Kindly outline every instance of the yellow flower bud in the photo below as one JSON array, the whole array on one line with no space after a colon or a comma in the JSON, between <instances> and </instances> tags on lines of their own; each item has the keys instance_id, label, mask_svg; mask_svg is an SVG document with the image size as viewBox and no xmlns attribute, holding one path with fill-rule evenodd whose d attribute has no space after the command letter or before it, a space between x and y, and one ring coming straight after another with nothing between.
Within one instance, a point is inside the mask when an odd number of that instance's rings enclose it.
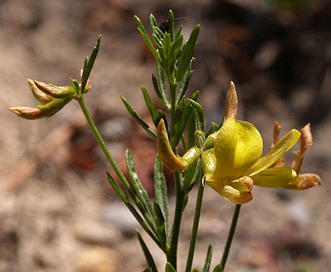
<instances>
[{"instance_id":1,"label":"yellow flower bud","mask_svg":"<svg viewBox=\"0 0 331 272\"><path fill-rule=\"evenodd\" d=\"M157 130L157 148L158 154L163 163L169 168L174 171L179 171L184 170L187 168L188 164L186 161L178 156L176 156L172 149L169 141L168 134L166 129L165 124L163 119L161 119L158 125Z\"/></svg>"}]
</instances>

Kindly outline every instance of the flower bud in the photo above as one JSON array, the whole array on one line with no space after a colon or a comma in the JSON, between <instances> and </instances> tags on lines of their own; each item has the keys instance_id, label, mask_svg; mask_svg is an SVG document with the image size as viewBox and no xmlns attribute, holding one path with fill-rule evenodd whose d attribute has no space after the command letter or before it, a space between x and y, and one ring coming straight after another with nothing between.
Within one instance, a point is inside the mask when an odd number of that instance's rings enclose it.
<instances>
[{"instance_id":1,"label":"flower bud","mask_svg":"<svg viewBox=\"0 0 331 272\"><path fill-rule=\"evenodd\" d=\"M44 116L40 116L43 114L41 110L39 108L35 107L12 107L8 109L10 111L18 116L29 120L33 120L38 119L43 117Z\"/></svg>"},{"instance_id":2,"label":"flower bud","mask_svg":"<svg viewBox=\"0 0 331 272\"><path fill-rule=\"evenodd\" d=\"M57 86L38 81L35 80L34 82L37 87L44 93L54 98L66 98L74 95L75 93L75 91L73 87L71 86Z\"/></svg>"},{"instance_id":3,"label":"flower bud","mask_svg":"<svg viewBox=\"0 0 331 272\"><path fill-rule=\"evenodd\" d=\"M18 116L29 120L33 120L50 117L56 113L60 110L68 103L72 100L72 98L69 98L65 99L54 99L50 102L44 105L39 105L36 107L13 107L9 108L10 111Z\"/></svg>"},{"instance_id":4,"label":"flower bud","mask_svg":"<svg viewBox=\"0 0 331 272\"><path fill-rule=\"evenodd\" d=\"M34 96L37 100L39 102L43 104L45 104L49 103L52 99L53 98L49 96L40 90L36 85L33 80L29 79L28 78L28 82L30 89L32 92Z\"/></svg>"},{"instance_id":5,"label":"flower bud","mask_svg":"<svg viewBox=\"0 0 331 272\"><path fill-rule=\"evenodd\" d=\"M185 160L178 156L176 156L172 149L169 141L168 134L166 129L165 124L163 119L161 119L158 125L157 130L157 148L158 154L163 163L169 168L174 171L179 171L184 170L187 168L188 164Z\"/></svg>"}]
</instances>

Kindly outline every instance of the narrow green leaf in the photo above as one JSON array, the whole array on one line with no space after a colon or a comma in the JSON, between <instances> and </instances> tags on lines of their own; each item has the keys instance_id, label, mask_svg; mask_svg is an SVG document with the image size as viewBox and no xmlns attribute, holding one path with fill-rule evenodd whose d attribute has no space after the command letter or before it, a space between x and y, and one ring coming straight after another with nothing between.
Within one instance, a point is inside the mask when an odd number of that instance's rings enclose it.
<instances>
[{"instance_id":1,"label":"narrow green leaf","mask_svg":"<svg viewBox=\"0 0 331 272\"><path fill-rule=\"evenodd\" d=\"M123 191L118 185L110 174L110 173L107 172L107 178L110 184L113 188L117 194L125 204L128 203L129 203L129 201L127 197Z\"/></svg>"},{"instance_id":2,"label":"narrow green leaf","mask_svg":"<svg viewBox=\"0 0 331 272\"><path fill-rule=\"evenodd\" d=\"M206 257L205 262L204 269L203 267L203 272L208 272L210 271L210 267L212 258L213 249L213 245L211 243L208 248Z\"/></svg>"},{"instance_id":3,"label":"narrow green leaf","mask_svg":"<svg viewBox=\"0 0 331 272\"><path fill-rule=\"evenodd\" d=\"M183 100L181 100L178 104L176 108L175 117L174 130L173 135L170 141L172 147L176 147L178 144L186 127L188 121L191 115L192 111L192 107Z\"/></svg>"},{"instance_id":4,"label":"narrow green leaf","mask_svg":"<svg viewBox=\"0 0 331 272\"><path fill-rule=\"evenodd\" d=\"M192 114L189 119L188 121L187 128L187 150L195 145L195 141L196 137L195 138L195 133L197 129L196 128L196 116Z\"/></svg>"},{"instance_id":5,"label":"narrow green leaf","mask_svg":"<svg viewBox=\"0 0 331 272\"><path fill-rule=\"evenodd\" d=\"M147 32L140 19L136 16L135 17L138 26L138 30L140 33L143 39L148 47L158 63L159 61L160 63L161 59L152 42Z\"/></svg>"},{"instance_id":6,"label":"narrow green leaf","mask_svg":"<svg viewBox=\"0 0 331 272\"><path fill-rule=\"evenodd\" d=\"M176 97L176 106L185 94L187 90L188 86L189 83L192 76L193 71L192 71L191 67L191 63L190 63L188 68L185 73L182 79L179 83L177 90Z\"/></svg>"},{"instance_id":7,"label":"narrow green leaf","mask_svg":"<svg viewBox=\"0 0 331 272\"><path fill-rule=\"evenodd\" d=\"M151 203L150 198L147 192L143 187L139 179L136 169L133 157L129 150L127 150L126 153L126 162L128 173L129 173L130 179L135 190L136 194L143 205L143 209L141 211L147 221L155 231L155 229L156 224L154 211Z\"/></svg>"},{"instance_id":8,"label":"narrow green leaf","mask_svg":"<svg viewBox=\"0 0 331 272\"><path fill-rule=\"evenodd\" d=\"M143 239L138 230L136 230L136 233L138 237L138 240L145 256L147 262L149 266L149 268L145 271L157 272L157 270L155 262L151 253Z\"/></svg>"},{"instance_id":9,"label":"narrow green leaf","mask_svg":"<svg viewBox=\"0 0 331 272\"><path fill-rule=\"evenodd\" d=\"M220 264L219 264L214 268L213 272L223 272L223 270Z\"/></svg>"},{"instance_id":10,"label":"narrow green leaf","mask_svg":"<svg viewBox=\"0 0 331 272\"><path fill-rule=\"evenodd\" d=\"M155 107L148 92L144 86L142 86L141 89L146 105L149 111L153 121L154 124L157 128L157 126L160 120L160 116L159 116L158 112Z\"/></svg>"},{"instance_id":11,"label":"narrow green leaf","mask_svg":"<svg viewBox=\"0 0 331 272\"><path fill-rule=\"evenodd\" d=\"M156 45L157 45L160 55L161 57L161 51L162 53L163 54L162 50L163 52L163 36L164 36L163 32L159 30L162 34L161 38L157 33L160 33L156 31L156 32L152 34L152 36ZM157 27L156 29L158 29Z\"/></svg>"},{"instance_id":12,"label":"narrow green leaf","mask_svg":"<svg viewBox=\"0 0 331 272\"><path fill-rule=\"evenodd\" d=\"M168 262L167 261L165 268L165 272L176 272L175 268Z\"/></svg>"},{"instance_id":13,"label":"narrow green leaf","mask_svg":"<svg viewBox=\"0 0 331 272\"><path fill-rule=\"evenodd\" d=\"M161 65L160 63L156 63L157 80L158 88L160 92L162 99L164 102L165 107L169 110L171 108L169 100L167 93L167 86L165 77L165 73L164 69Z\"/></svg>"},{"instance_id":14,"label":"narrow green leaf","mask_svg":"<svg viewBox=\"0 0 331 272\"><path fill-rule=\"evenodd\" d=\"M125 98L121 96L121 99L129 113L137 122L149 135L156 139L156 134L154 130L150 128L150 126L142 120L142 119L134 110L129 103Z\"/></svg>"},{"instance_id":15,"label":"narrow green leaf","mask_svg":"<svg viewBox=\"0 0 331 272\"><path fill-rule=\"evenodd\" d=\"M193 56L195 46L200 29L200 25L197 25L192 31L190 36L188 40L183 49L183 51L181 57L179 61L179 64L176 76L176 80L177 82L181 81L181 80L185 73L188 68Z\"/></svg>"},{"instance_id":16,"label":"narrow green leaf","mask_svg":"<svg viewBox=\"0 0 331 272\"><path fill-rule=\"evenodd\" d=\"M152 28L153 34L153 36L154 34L156 38L157 37L158 41L159 39L159 41L161 45L164 38L165 34L159 27L160 26L155 26Z\"/></svg>"},{"instance_id":17,"label":"narrow green leaf","mask_svg":"<svg viewBox=\"0 0 331 272\"><path fill-rule=\"evenodd\" d=\"M165 233L166 237L168 236L169 226L169 212L168 197L166 180L163 171L163 164L159 157L157 156L155 160L154 169L154 185L155 195L156 201L157 201L161 211L164 219L165 229Z\"/></svg>"},{"instance_id":18,"label":"narrow green leaf","mask_svg":"<svg viewBox=\"0 0 331 272\"><path fill-rule=\"evenodd\" d=\"M164 217L159 204L156 200L154 203L154 211L156 218L156 223L158 232L158 236L161 246L161 248L166 254L167 250L167 237L165 229L166 230Z\"/></svg>"},{"instance_id":19,"label":"narrow green leaf","mask_svg":"<svg viewBox=\"0 0 331 272\"><path fill-rule=\"evenodd\" d=\"M180 36L181 35L182 25L180 25L177 30L176 34L176 38Z\"/></svg>"},{"instance_id":20,"label":"narrow green leaf","mask_svg":"<svg viewBox=\"0 0 331 272\"><path fill-rule=\"evenodd\" d=\"M119 196L123 202L127 207L131 213L146 232L155 242L159 247L161 246L157 238L154 234L150 229L144 220L138 212L132 205L127 197L124 193L120 188L111 175L107 172L107 177L110 184Z\"/></svg>"},{"instance_id":21,"label":"narrow green leaf","mask_svg":"<svg viewBox=\"0 0 331 272\"><path fill-rule=\"evenodd\" d=\"M154 15L152 13L150 16L150 24L153 30L154 27L158 27L158 24L156 19Z\"/></svg>"},{"instance_id":22,"label":"narrow green leaf","mask_svg":"<svg viewBox=\"0 0 331 272\"><path fill-rule=\"evenodd\" d=\"M166 105L165 104L164 101L158 86L157 79L154 75L153 73L152 76L152 81L154 89L159 99L161 100L162 104Z\"/></svg>"},{"instance_id":23,"label":"narrow green leaf","mask_svg":"<svg viewBox=\"0 0 331 272\"><path fill-rule=\"evenodd\" d=\"M188 99L188 101L192 106L194 110L196 115L197 115L197 129L203 131L204 131L205 124L204 123L204 111L203 107L199 103L192 99Z\"/></svg>"},{"instance_id":24,"label":"narrow green leaf","mask_svg":"<svg viewBox=\"0 0 331 272\"><path fill-rule=\"evenodd\" d=\"M171 9L170 9L168 13L168 19L169 33L171 37L171 41L175 40L174 39L174 15Z\"/></svg>"},{"instance_id":25,"label":"narrow green leaf","mask_svg":"<svg viewBox=\"0 0 331 272\"><path fill-rule=\"evenodd\" d=\"M169 33L165 33L164 35L163 44L163 51L165 59L164 64L165 67L170 67L170 63L173 62L173 56L170 55L171 49L171 38Z\"/></svg>"},{"instance_id":26,"label":"narrow green leaf","mask_svg":"<svg viewBox=\"0 0 331 272\"><path fill-rule=\"evenodd\" d=\"M169 62L169 67L175 68L175 64L181 52L181 48L183 41L183 35L181 35L175 39L175 41L170 44L171 49L169 53L169 57L168 64Z\"/></svg>"},{"instance_id":27,"label":"narrow green leaf","mask_svg":"<svg viewBox=\"0 0 331 272\"><path fill-rule=\"evenodd\" d=\"M83 71L82 75L81 84L80 93L84 93L84 91L92 69L98 53L102 36L100 34L98 37L96 46L94 47L90 57L88 57L85 59Z\"/></svg>"},{"instance_id":28,"label":"narrow green leaf","mask_svg":"<svg viewBox=\"0 0 331 272\"><path fill-rule=\"evenodd\" d=\"M194 272L198 272L200 271L196 268L195 268L191 271Z\"/></svg>"}]
</instances>

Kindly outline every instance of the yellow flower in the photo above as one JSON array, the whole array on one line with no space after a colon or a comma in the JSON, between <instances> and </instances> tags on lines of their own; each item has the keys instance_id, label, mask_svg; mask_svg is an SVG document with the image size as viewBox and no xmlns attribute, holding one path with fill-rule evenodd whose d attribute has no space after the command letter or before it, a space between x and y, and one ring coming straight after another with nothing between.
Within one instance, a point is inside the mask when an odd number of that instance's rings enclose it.
<instances>
[{"instance_id":1,"label":"yellow flower","mask_svg":"<svg viewBox=\"0 0 331 272\"><path fill-rule=\"evenodd\" d=\"M219 131L211 136L215 140L213 148L207 150L202 153L202 164L205 176L205 182L213 189L225 198L230 201L237 204L242 204L250 201L253 197L251 192L253 185L273 188L276 187L282 187L294 180L296 177L296 173L293 169L284 167L268 168L282 157L284 153L292 147L298 140L300 136L300 132L294 129L287 133L265 156L261 158L263 147L263 142L260 134L253 124L243 121L239 121L233 118L227 118Z\"/></svg>"},{"instance_id":2,"label":"yellow flower","mask_svg":"<svg viewBox=\"0 0 331 272\"><path fill-rule=\"evenodd\" d=\"M312 173L299 174L302 167L303 159L305 152L310 148L313 143L313 139L312 134L310 128L310 124L308 124L301 129L300 146L300 151L293 152L294 156L294 160L293 160L291 168L297 173L297 177L292 181L284 186L285 189L298 190L304 190L321 184L321 179L319 175ZM276 121L274 128L274 143L277 143L278 139L279 131L280 133L281 126ZM282 158L273 166L284 166L286 161Z\"/></svg>"}]
</instances>

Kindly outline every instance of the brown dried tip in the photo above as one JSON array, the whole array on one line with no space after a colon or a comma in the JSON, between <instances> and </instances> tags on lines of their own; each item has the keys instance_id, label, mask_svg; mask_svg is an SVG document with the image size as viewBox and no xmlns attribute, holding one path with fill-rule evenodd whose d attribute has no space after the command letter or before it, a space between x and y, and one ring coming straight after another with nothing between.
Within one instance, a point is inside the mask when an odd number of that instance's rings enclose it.
<instances>
[{"instance_id":1,"label":"brown dried tip","mask_svg":"<svg viewBox=\"0 0 331 272\"><path fill-rule=\"evenodd\" d=\"M225 104L225 119L231 118L236 119L238 108L238 100L236 91L234 83L231 80L230 85L230 87L227 94Z\"/></svg>"},{"instance_id":2,"label":"brown dried tip","mask_svg":"<svg viewBox=\"0 0 331 272\"><path fill-rule=\"evenodd\" d=\"M298 152L294 153L294 160L292 164L292 169L293 169L298 173L299 173L302 167L303 160L304 154L312 145L313 143L313 139L312 134L310 128L310 124L308 123L307 125L300 130L301 131L300 144L300 152Z\"/></svg>"}]
</instances>

